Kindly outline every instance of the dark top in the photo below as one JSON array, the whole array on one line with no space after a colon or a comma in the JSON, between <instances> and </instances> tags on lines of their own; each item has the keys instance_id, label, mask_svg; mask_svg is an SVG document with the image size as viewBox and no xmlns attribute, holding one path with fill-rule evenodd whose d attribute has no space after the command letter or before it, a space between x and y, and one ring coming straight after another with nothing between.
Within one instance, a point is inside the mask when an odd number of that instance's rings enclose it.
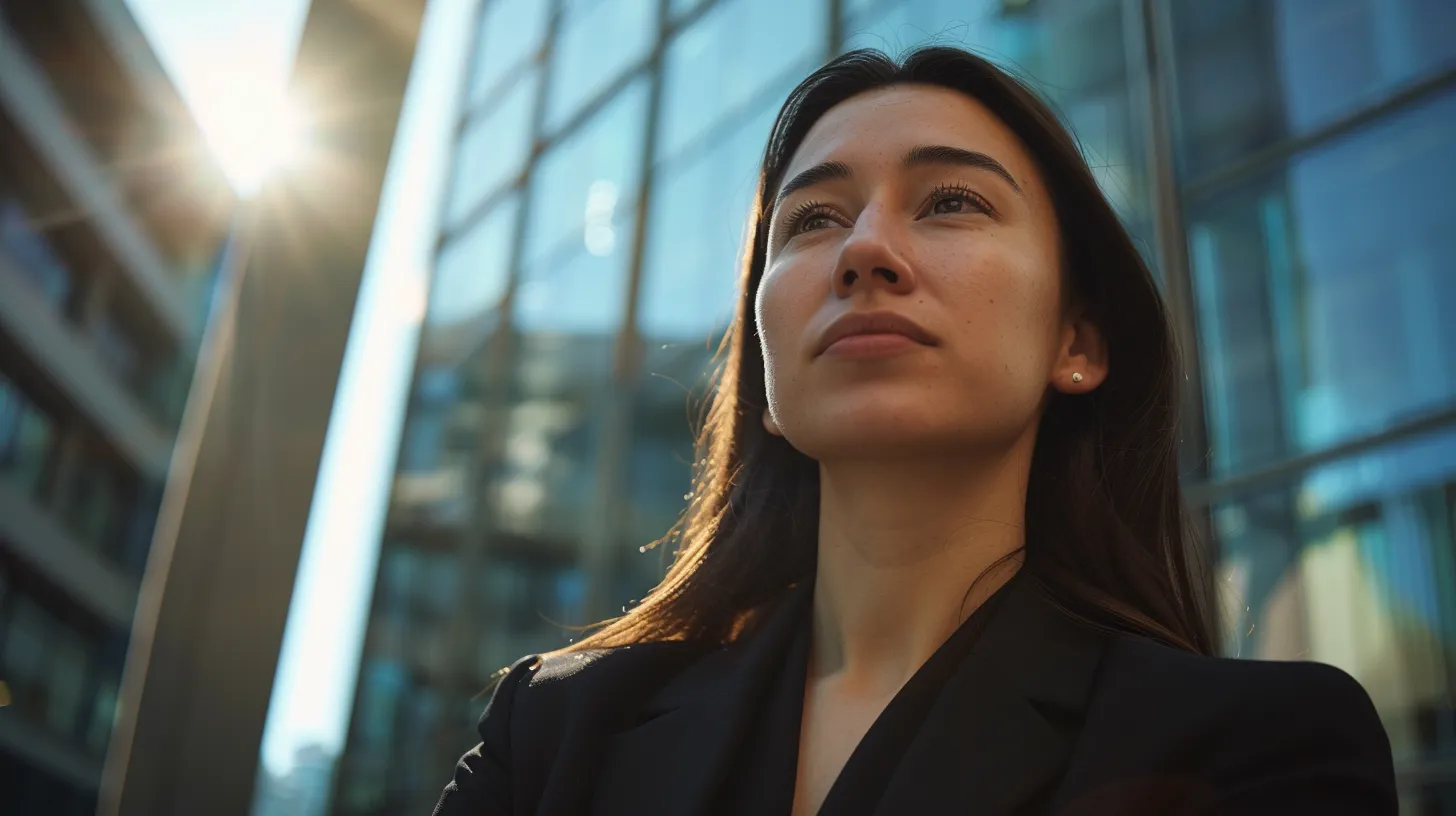
<instances>
[{"instance_id":1,"label":"dark top","mask_svg":"<svg viewBox=\"0 0 1456 816\"><path fill-rule=\"evenodd\" d=\"M970 656L978 637L1011 585L1009 581L976 609L895 694L850 755L820 807L818 816L869 816L947 681ZM751 716L744 744L739 751L719 798L720 814L790 814L795 796L802 721L812 634L812 615L805 609L797 609L796 631L757 715ZM805 590L799 600L807 604L811 593Z\"/></svg>"},{"instance_id":2,"label":"dark top","mask_svg":"<svg viewBox=\"0 0 1456 816\"><path fill-rule=\"evenodd\" d=\"M1133 636L1102 633L1075 623L1045 596L1033 576L1023 574L998 592L996 605L948 641L891 703L850 758L822 813L974 813L983 815L1232 814L1397 814L1390 745L1369 698L1357 682L1336 668L1316 663L1237 660L1196 655ZM791 590L758 630L726 646L666 642L517 662L496 689L478 727L482 743L463 756L435 811L436 816L623 814L787 814L791 806L807 644L803 639L813 589L806 584Z\"/></svg>"}]
</instances>

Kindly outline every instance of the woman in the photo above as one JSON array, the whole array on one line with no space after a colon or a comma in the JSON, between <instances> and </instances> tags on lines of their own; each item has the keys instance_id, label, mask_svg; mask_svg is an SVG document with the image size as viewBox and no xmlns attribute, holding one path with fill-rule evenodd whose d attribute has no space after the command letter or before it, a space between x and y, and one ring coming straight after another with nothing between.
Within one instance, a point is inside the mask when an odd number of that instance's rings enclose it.
<instances>
[{"instance_id":1,"label":"woman","mask_svg":"<svg viewBox=\"0 0 1456 816\"><path fill-rule=\"evenodd\" d=\"M1185 533L1175 449L1179 364L1157 286L1066 132L1034 94L984 60L955 49L925 48L896 63L876 52L851 52L814 73L791 94L774 125L764 157L741 298L703 437L704 453L676 559L665 580L642 604L564 652L519 660L502 679L479 725L482 743L462 759L436 814L567 814L1248 813L1395 814L1391 749L1368 697L1354 680L1331 666L1218 659L1202 574Z\"/></svg>"}]
</instances>

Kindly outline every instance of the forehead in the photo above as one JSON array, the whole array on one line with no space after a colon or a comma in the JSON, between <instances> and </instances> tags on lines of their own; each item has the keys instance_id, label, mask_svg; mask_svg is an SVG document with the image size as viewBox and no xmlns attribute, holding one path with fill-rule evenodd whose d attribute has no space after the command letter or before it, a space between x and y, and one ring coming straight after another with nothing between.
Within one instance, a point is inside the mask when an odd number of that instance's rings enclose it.
<instances>
[{"instance_id":1,"label":"forehead","mask_svg":"<svg viewBox=\"0 0 1456 816\"><path fill-rule=\"evenodd\" d=\"M982 103L954 90L930 85L897 85L860 94L833 107L812 126L784 172L785 179L823 161L838 160L855 167L862 164L897 163L910 148L927 145L946 145L984 153L1003 163L1024 187L1036 183L1034 163L1018 137Z\"/></svg>"}]
</instances>

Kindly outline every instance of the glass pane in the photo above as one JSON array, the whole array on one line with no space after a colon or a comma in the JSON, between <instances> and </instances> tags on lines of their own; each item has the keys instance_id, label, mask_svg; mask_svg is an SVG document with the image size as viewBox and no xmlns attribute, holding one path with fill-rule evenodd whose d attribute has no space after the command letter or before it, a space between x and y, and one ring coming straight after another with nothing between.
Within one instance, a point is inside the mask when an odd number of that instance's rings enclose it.
<instances>
[{"instance_id":1,"label":"glass pane","mask_svg":"<svg viewBox=\"0 0 1456 816\"><path fill-rule=\"evenodd\" d=\"M1198 177L1271 143L1301 134L1386 97L1396 89L1456 64L1456 5L1446 0L1237 0L1215 3L1198 0L1174 0L1171 5L1179 101L1182 163L1188 174Z\"/></svg>"},{"instance_id":2,"label":"glass pane","mask_svg":"<svg viewBox=\"0 0 1456 816\"><path fill-rule=\"evenodd\" d=\"M895 55L918 46L939 44L966 48L993 61L1026 80L1051 102L1075 135L1103 191L1134 236L1151 246L1150 189L1145 160L1144 124L1131 103L1127 75L1125 3L1118 0L1049 0L1032 4L1010 4L994 0L914 0L871 11L847 24L845 48L874 47Z\"/></svg>"},{"instance_id":3,"label":"glass pane","mask_svg":"<svg viewBox=\"0 0 1456 816\"><path fill-rule=\"evenodd\" d=\"M1456 94L1449 95L1295 159L1288 167L1224 196L1189 207L1189 242L1206 376L1207 406L1215 472L1224 472L1369 433L1456 401L1456 326L1449 318L1456 306L1456 242L1446 214L1456 209L1456 163L1447 147L1456 128Z\"/></svg>"},{"instance_id":4,"label":"glass pane","mask_svg":"<svg viewBox=\"0 0 1456 816\"><path fill-rule=\"evenodd\" d=\"M627 235L613 232L611 227L636 199L640 182L647 85L642 79L629 85L590 120L541 158L535 170L524 264L528 269L550 254L576 251L565 247L569 243L600 253L627 241Z\"/></svg>"},{"instance_id":5,"label":"glass pane","mask_svg":"<svg viewBox=\"0 0 1456 816\"><path fill-rule=\"evenodd\" d=\"M564 0L557 42L554 47L547 118L549 128L554 130L562 125L586 103L603 91L648 53L657 33L656 13L659 0Z\"/></svg>"},{"instance_id":6,"label":"glass pane","mask_svg":"<svg viewBox=\"0 0 1456 816\"><path fill-rule=\"evenodd\" d=\"M784 95L777 92L788 76L795 85L824 55L827 14L820 0L808 0L787 4L774 0L724 0L702 16L670 43L665 57L661 127L658 156L671 157L723 119L742 112L751 103L761 103L764 90L772 89L780 103Z\"/></svg>"},{"instance_id":7,"label":"glass pane","mask_svg":"<svg viewBox=\"0 0 1456 816\"><path fill-rule=\"evenodd\" d=\"M50 417L40 412L12 382L0 375L0 477L25 494L35 495L40 488L54 439L54 424Z\"/></svg>"},{"instance_id":8,"label":"glass pane","mask_svg":"<svg viewBox=\"0 0 1456 816\"><path fill-rule=\"evenodd\" d=\"M520 173L531 148L531 123L538 85L538 73L533 71L517 81L495 102L475 115L463 129L452 170L453 180L446 216L447 226L458 226L488 198Z\"/></svg>"},{"instance_id":9,"label":"glass pane","mask_svg":"<svg viewBox=\"0 0 1456 816\"><path fill-rule=\"evenodd\" d=\"M84 737L85 733L80 717L85 703L84 692L89 666L89 655L86 641L75 632L60 627L54 634L47 648L50 654L50 664L46 718L51 727L60 733L70 736Z\"/></svg>"},{"instance_id":10,"label":"glass pane","mask_svg":"<svg viewBox=\"0 0 1456 816\"><path fill-rule=\"evenodd\" d=\"M1352 674L1370 693L1390 737L1397 767L1419 772L1422 761L1448 760L1456 746L1452 701L1456 679L1456 540L1452 536L1456 491L1456 431L1447 431L1317 468L1288 483L1227 499L1212 509L1221 558L1219 581L1224 598L1227 652L1246 658L1312 660L1333 664ZM1439 812L1418 807L1425 795L1412 791L1402 803L1416 812Z\"/></svg>"},{"instance_id":11,"label":"glass pane","mask_svg":"<svg viewBox=\"0 0 1456 816\"><path fill-rule=\"evenodd\" d=\"M496 207L482 219L451 240L440 251L430 289L426 318L427 325L441 327L492 320L508 284L510 257L519 209L519 199L513 196Z\"/></svg>"},{"instance_id":12,"label":"glass pane","mask_svg":"<svg viewBox=\"0 0 1456 816\"><path fill-rule=\"evenodd\" d=\"M703 341L711 331L725 326L732 315L739 262L744 250L745 232L757 187L758 163L777 109L777 101L724 133L707 150L660 168L656 182L640 298L639 329L650 343L669 341Z\"/></svg>"},{"instance_id":13,"label":"glass pane","mask_svg":"<svg viewBox=\"0 0 1456 816\"><path fill-rule=\"evenodd\" d=\"M37 720L43 718L46 707L49 662L47 646L59 627L50 615L31 599L22 594L13 599L3 642L3 658L0 662L10 692L12 706Z\"/></svg>"},{"instance_id":14,"label":"glass pane","mask_svg":"<svg viewBox=\"0 0 1456 816\"><path fill-rule=\"evenodd\" d=\"M542 0L492 0L485 3L486 7L481 19L479 36L477 40L474 68L469 81L470 106L476 106L488 100L504 77L537 52L546 32L551 4Z\"/></svg>"},{"instance_id":15,"label":"glass pane","mask_svg":"<svg viewBox=\"0 0 1456 816\"><path fill-rule=\"evenodd\" d=\"M14 261L16 270L50 303L59 311L64 310L72 291L73 284L71 272L41 232L33 224L28 212L18 200L6 198L0 200L0 249Z\"/></svg>"}]
</instances>

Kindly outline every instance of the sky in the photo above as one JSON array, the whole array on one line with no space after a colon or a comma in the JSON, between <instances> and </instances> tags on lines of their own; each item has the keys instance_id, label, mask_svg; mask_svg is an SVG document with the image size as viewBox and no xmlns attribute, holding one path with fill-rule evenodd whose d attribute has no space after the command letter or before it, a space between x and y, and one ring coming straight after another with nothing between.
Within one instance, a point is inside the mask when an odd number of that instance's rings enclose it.
<instances>
[{"instance_id":1,"label":"sky","mask_svg":"<svg viewBox=\"0 0 1456 816\"><path fill-rule=\"evenodd\" d=\"M196 119L233 184L246 194L259 182L259 147L276 139L272 125L280 118L286 84L307 12L308 0L125 0Z\"/></svg>"},{"instance_id":2,"label":"sky","mask_svg":"<svg viewBox=\"0 0 1456 816\"><path fill-rule=\"evenodd\" d=\"M326 438L262 743L262 760L269 773L285 775L299 749L319 744L337 755L346 737L381 537L438 228L439 192L445 185L476 0L429 0L368 254ZM283 92L307 11L307 0L126 0L148 38L214 147L229 147L228 137L272 109ZM307 164L278 172L307 172Z\"/></svg>"}]
</instances>

